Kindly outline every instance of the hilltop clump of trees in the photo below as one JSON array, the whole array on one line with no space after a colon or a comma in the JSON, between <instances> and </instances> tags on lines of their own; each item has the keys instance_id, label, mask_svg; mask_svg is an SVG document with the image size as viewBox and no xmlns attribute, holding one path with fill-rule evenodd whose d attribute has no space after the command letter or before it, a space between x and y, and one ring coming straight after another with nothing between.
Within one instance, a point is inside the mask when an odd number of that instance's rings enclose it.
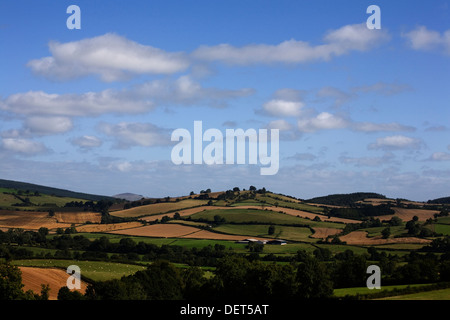
<instances>
[{"instance_id":1,"label":"hilltop clump of trees","mask_svg":"<svg viewBox=\"0 0 450 320\"><path fill-rule=\"evenodd\" d=\"M386 196L377 193L357 192L358 193L342 194L336 194L312 198L305 201L307 202L327 205L344 206L353 206L356 202L361 201L368 198L386 199Z\"/></svg>"}]
</instances>

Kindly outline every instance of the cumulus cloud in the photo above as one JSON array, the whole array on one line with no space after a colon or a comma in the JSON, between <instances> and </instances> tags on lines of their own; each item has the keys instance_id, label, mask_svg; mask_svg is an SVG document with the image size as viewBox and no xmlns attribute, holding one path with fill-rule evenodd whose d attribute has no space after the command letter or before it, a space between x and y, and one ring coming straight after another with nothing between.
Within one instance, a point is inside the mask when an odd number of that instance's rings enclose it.
<instances>
[{"instance_id":1,"label":"cumulus cloud","mask_svg":"<svg viewBox=\"0 0 450 320\"><path fill-rule=\"evenodd\" d=\"M170 145L170 130L159 127L150 123L138 123L122 122L114 125L106 123L102 123L99 127L102 132L109 136L113 137L116 141L115 145L117 148L124 149L134 146L139 146L148 147Z\"/></svg>"},{"instance_id":2,"label":"cumulus cloud","mask_svg":"<svg viewBox=\"0 0 450 320\"><path fill-rule=\"evenodd\" d=\"M263 104L262 109L255 111L258 113L270 116L281 117L298 117L302 114L305 105L302 100L302 96L303 92L293 89L287 88L277 90L273 95L272 99L268 101Z\"/></svg>"},{"instance_id":3,"label":"cumulus cloud","mask_svg":"<svg viewBox=\"0 0 450 320\"><path fill-rule=\"evenodd\" d=\"M172 104L189 105L201 103L214 107L225 107L227 99L232 99L249 96L253 94L255 90L248 88L229 90L203 87L200 83L194 80L189 76L181 76L174 81L166 80L157 80L138 85L132 90L134 94L142 98L150 99L156 103L154 104Z\"/></svg>"},{"instance_id":4,"label":"cumulus cloud","mask_svg":"<svg viewBox=\"0 0 450 320\"><path fill-rule=\"evenodd\" d=\"M300 116L302 107L305 105L301 102L297 101L289 101L277 99L274 99L267 102L263 105L263 111L270 115L282 117L296 117Z\"/></svg>"},{"instance_id":5,"label":"cumulus cloud","mask_svg":"<svg viewBox=\"0 0 450 320\"><path fill-rule=\"evenodd\" d=\"M26 119L25 124L25 128L32 133L43 134L55 134L67 132L73 128L73 125L71 119L66 117L49 117L33 116Z\"/></svg>"},{"instance_id":6,"label":"cumulus cloud","mask_svg":"<svg viewBox=\"0 0 450 320\"><path fill-rule=\"evenodd\" d=\"M417 149L421 147L422 141L418 139L400 135L396 135L394 136L389 136L377 139L376 142L369 145L368 148L369 149L396 150L399 149Z\"/></svg>"},{"instance_id":7,"label":"cumulus cloud","mask_svg":"<svg viewBox=\"0 0 450 320\"><path fill-rule=\"evenodd\" d=\"M417 28L409 32L402 34L403 37L407 39L408 43L413 49L418 50L423 50L428 51L433 50L437 50L450 55L450 29L442 33L437 31L431 30L424 26L418 26Z\"/></svg>"},{"instance_id":8,"label":"cumulus cloud","mask_svg":"<svg viewBox=\"0 0 450 320\"><path fill-rule=\"evenodd\" d=\"M398 123L382 123L380 124L368 122L355 122L352 126L352 127L355 131L366 132L384 132L382 131L388 132L413 131L417 130L414 128L415 127L402 125Z\"/></svg>"},{"instance_id":9,"label":"cumulus cloud","mask_svg":"<svg viewBox=\"0 0 450 320\"><path fill-rule=\"evenodd\" d=\"M45 145L39 142L21 138L2 138L2 148L7 151L20 154L29 156L38 154L48 152L48 150Z\"/></svg>"},{"instance_id":10,"label":"cumulus cloud","mask_svg":"<svg viewBox=\"0 0 450 320\"><path fill-rule=\"evenodd\" d=\"M93 136L85 135L84 136L78 137L71 140L71 143L83 149L87 149L99 147L103 144L102 140L97 137Z\"/></svg>"},{"instance_id":11,"label":"cumulus cloud","mask_svg":"<svg viewBox=\"0 0 450 320\"><path fill-rule=\"evenodd\" d=\"M132 75L147 74L171 74L186 70L190 64L184 53L173 53L149 46L143 45L113 33L109 33L101 36L67 43L52 42L48 43L51 56L29 61L28 65L34 73L53 79L64 80L76 78L93 74L99 76L104 81L114 81L126 79Z\"/></svg>"},{"instance_id":12,"label":"cumulus cloud","mask_svg":"<svg viewBox=\"0 0 450 320\"><path fill-rule=\"evenodd\" d=\"M349 120L345 119L342 117L326 112L323 112L312 118L306 119L301 119L297 122L299 130L303 132L314 132L320 130L340 129L349 127Z\"/></svg>"},{"instance_id":13,"label":"cumulus cloud","mask_svg":"<svg viewBox=\"0 0 450 320\"><path fill-rule=\"evenodd\" d=\"M450 154L445 152L436 152L431 155L430 160L435 161L450 161Z\"/></svg>"},{"instance_id":14,"label":"cumulus cloud","mask_svg":"<svg viewBox=\"0 0 450 320\"><path fill-rule=\"evenodd\" d=\"M99 92L91 92L80 94L51 94L41 91L31 91L24 93L19 93L8 96L7 98L0 102L0 110L23 115L32 115L41 116L45 115L58 116L87 116L98 115L108 113L139 113L151 110L155 106L151 101L139 100L132 97L126 92L110 89Z\"/></svg>"},{"instance_id":15,"label":"cumulus cloud","mask_svg":"<svg viewBox=\"0 0 450 320\"><path fill-rule=\"evenodd\" d=\"M317 159L318 157L315 155L311 153L297 153L292 156L287 157L286 159L290 159L300 161L312 161Z\"/></svg>"},{"instance_id":16,"label":"cumulus cloud","mask_svg":"<svg viewBox=\"0 0 450 320\"><path fill-rule=\"evenodd\" d=\"M253 94L254 90L250 89L226 90L214 88L206 88L186 75L173 81L154 80L133 87L120 90L114 89L108 89L98 92L90 92L79 94L54 94L41 91L32 91L14 94L0 101L0 110L16 114L31 116L52 116L59 117L94 116L111 113L124 114L134 114L143 113L153 110L157 105L178 104L183 105L202 104L214 107L225 107L228 99L240 98ZM32 124L37 125L42 119L38 121L34 120ZM68 125L67 118L65 122Z\"/></svg>"},{"instance_id":17,"label":"cumulus cloud","mask_svg":"<svg viewBox=\"0 0 450 320\"><path fill-rule=\"evenodd\" d=\"M236 65L268 64L277 63L304 63L316 61L327 61L334 57L346 54L352 51L366 51L389 39L388 33L384 30L369 30L365 24L356 24L352 25L347 25L335 30L328 32L323 39L325 43L318 45L312 45L307 42L294 40L294 39L282 42L276 45L260 44L253 44L240 47L235 47L229 44L222 44L215 46L202 46L193 52L192 56L197 59L211 61L221 61L229 64Z\"/></svg>"}]
</instances>

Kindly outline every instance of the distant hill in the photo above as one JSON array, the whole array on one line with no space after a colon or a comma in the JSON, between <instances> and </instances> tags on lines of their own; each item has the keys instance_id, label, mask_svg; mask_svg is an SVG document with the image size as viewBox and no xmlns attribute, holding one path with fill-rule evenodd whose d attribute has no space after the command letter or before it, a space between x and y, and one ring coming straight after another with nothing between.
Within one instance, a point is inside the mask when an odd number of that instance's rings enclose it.
<instances>
[{"instance_id":1,"label":"distant hill","mask_svg":"<svg viewBox=\"0 0 450 320\"><path fill-rule=\"evenodd\" d=\"M115 198L122 199L124 199L130 201L135 201L143 199L141 198L145 198L144 196L132 193L123 193L112 196Z\"/></svg>"},{"instance_id":2,"label":"distant hill","mask_svg":"<svg viewBox=\"0 0 450 320\"><path fill-rule=\"evenodd\" d=\"M450 204L450 197L441 197L443 198L439 198L432 200L428 200L427 203L430 204Z\"/></svg>"},{"instance_id":3,"label":"distant hill","mask_svg":"<svg viewBox=\"0 0 450 320\"><path fill-rule=\"evenodd\" d=\"M307 202L328 205L347 206L351 205L358 201L361 201L367 198L387 199L384 195L375 193L357 192L358 193L342 194L334 194L326 196L311 198L313 199L304 200Z\"/></svg>"},{"instance_id":4,"label":"distant hill","mask_svg":"<svg viewBox=\"0 0 450 320\"><path fill-rule=\"evenodd\" d=\"M38 192L44 194L52 195L60 197L69 197L78 199L89 200L93 201L106 200L115 201L116 199L112 197L100 195L89 194L61 189L45 186L28 183L8 180L0 179L0 188L8 188L27 191Z\"/></svg>"}]
</instances>

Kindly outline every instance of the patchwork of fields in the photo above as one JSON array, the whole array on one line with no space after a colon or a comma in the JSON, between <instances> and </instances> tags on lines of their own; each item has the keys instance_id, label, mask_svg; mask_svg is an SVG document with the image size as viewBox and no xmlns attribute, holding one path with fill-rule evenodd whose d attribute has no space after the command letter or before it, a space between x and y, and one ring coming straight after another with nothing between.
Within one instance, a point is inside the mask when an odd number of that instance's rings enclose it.
<instances>
[{"instance_id":1,"label":"patchwork of fields","mask_svg":"<svg viewBox=\"0 0 450 320\"><path fill-rule=\"evenodd\" d=\"M42 195L30 196L33 210L27 211L28 207L11 208L18 199L10 190L6 190L0 200L0 230L6 231L11 229L32 230L48 229L50 237L72 227L80 235L91 241L105 239L114 245L126 238L137 243L160 246L175 246L187 248L228 248L238 253L248 253L249 247L244 243L237 243L246 239L265 240L281 239L287 242L284 246L267 245L258 253L263 257L270 255L284 259L296 255L301 251L312 254L319 250L326 250L334 255L350 251L356 254L367 254L369 247L377 248L379 252L389 254L393 253L403 256L430 244L435 237L422 237L407 235L406 222L415 218L420 224L434 218L433 222L423 226L432 232L450 236L450 217L435 217L440 211L421 206L421 208L393 207L395 214L371 217L385 222L381 226L365 227L345 232L347 225L358 225L363 221L328 215L329 210L343 207L336 205L320 205L316 203L307 203L291 197L269 193L265 194L238 193L237 197L204 200L182 197L149 204L142 204L126 209L119 202L109 214L115 220L110 223L103 223L103 213L86 210L68 210L62 206L68 201L78 201L71 198L61 198ZM27 259L14 261L21 269L25 288L38 292L42 283L49 283L51 288L50 299L56 299L55 293L64 285L67 275L63 269L73 262L81 267L85 281L101 281L118 278L145 269L145 265L134 263L118 263L99 261L72 261L52 259ZM388 199L367 199L359 203L377 206L388 203L394 205L395 201ZM40 256L55 255L59 250L31 247L31 251ZM39 200L54 204L52 212L35 204ZM335 291L337 296L359 292L356 288ZM393 217L401 218L400 225L390 226L386 223ZM384 238L382 234L388 226L391 234ZM83 291L88 283L83 282ZM225 193L214 193L223 197Z\"/></svg>"}]
</instances>

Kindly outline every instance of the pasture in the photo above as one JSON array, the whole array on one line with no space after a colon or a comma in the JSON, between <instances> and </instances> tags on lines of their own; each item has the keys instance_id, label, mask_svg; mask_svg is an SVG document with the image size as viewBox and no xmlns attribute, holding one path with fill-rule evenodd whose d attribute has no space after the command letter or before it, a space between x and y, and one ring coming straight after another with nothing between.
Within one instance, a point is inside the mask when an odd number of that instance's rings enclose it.
<instances>
[{"instance_id":1,"label":"pasture","mask_svg":"<svg viewBox=\"0 0 450 320\"><path fill-rule=\"evenodd\" d=\"M31 259L26 260L17 260L13 261L13 264L20 267L54 268L59 268L65 270L71 265L77 265L81 270L81 276L89 281L89 280L98 281L102 281L122 278L120 277L133 274L136 272L144 269L147 267L131 264L127 264L111 262L95 261L62 260L52 259L47 260Z\"/></svg>"}]
</instances>

